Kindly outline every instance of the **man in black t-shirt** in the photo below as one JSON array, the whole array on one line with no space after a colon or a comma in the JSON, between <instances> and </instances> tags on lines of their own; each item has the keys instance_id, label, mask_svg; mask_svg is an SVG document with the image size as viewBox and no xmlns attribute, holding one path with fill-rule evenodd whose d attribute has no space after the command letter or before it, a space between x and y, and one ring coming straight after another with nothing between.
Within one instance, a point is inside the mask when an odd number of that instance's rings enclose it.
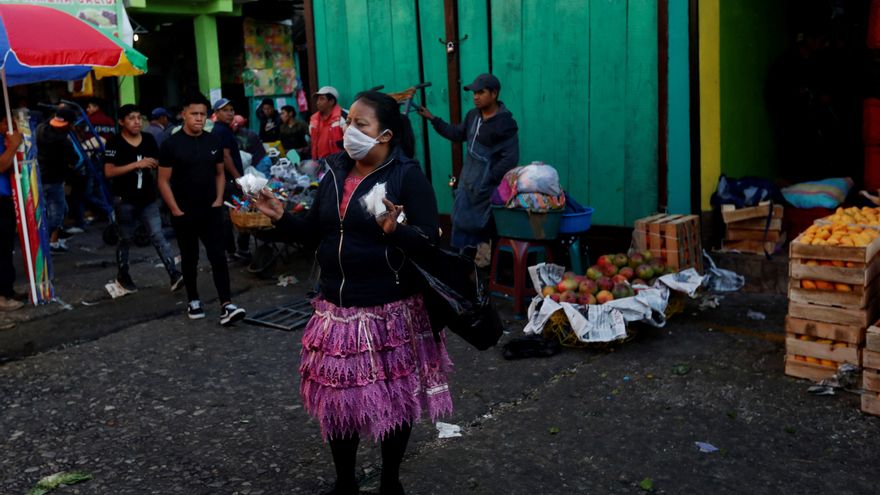
<instances>
[{"instance_id":1,"label":"man in black t-shirt","mask_svg":"<svg viewBox=\"0 0 880 495\"><path fill-rule=\"evenodd\" d=\"M111 137L106 145L104 173L107 178L112 178L114 194L120 198L116 208L120 237L116 252L117 266L117 282L125 289L132 292L138 290L129 273L129 251L138 219L148 228L151 241L160 257L170 277L171 290L175 291L182 286L183 278L176 266L171 248L162 231L154 172L158 165L159 151L154 137L149 133L141 132L141 114L135 105L128 104L121 107L118 111L121 133Z\"/></svg>"},{"instance_id":2,"label":"man in black t-shirt","mask_svg":"<svg viewBox=\"0 0 880 495\"><path fill-rule=\"evenodd\" d=\"M227 201L231 199L232 195L239 189L234 181L243 174L243 166L238 142L231 127L235 116L234 109L231 101L225 98L221 98L213 105L213 111L216 118L211 134L218 136L223 147L223 161L227 182L224 196ZM246 233L239 233L236 240L235 232L227 211L224 211L224 238L226 251L230 257L246 261L252 259L249 248L250 240L250 235Z\"/></svg>"},{"instance_id":3,"label":"man in black t-shirt","mask_svg":"<svg viewBox=\"0 0 880 495\"><path fill-rule=\"evenodd\" d=\"M188 300L187 314L190 319L198 319L206 317L199 298L197 285L199 250L199 240L204 247L211 265L214 284L222 307L220 323L226 326L244 318L245 310L231 303L229 273L223 248L223 227L222 212L225 181L222 145L217 137L204 131L209 104L206 98L199 92L184 98L182 107L183 125L180 131L173 134L164 142L160 151L159 168L159 190L172 215L172 221L181 254L181 261Z\"/></svg>"}]
</instances>

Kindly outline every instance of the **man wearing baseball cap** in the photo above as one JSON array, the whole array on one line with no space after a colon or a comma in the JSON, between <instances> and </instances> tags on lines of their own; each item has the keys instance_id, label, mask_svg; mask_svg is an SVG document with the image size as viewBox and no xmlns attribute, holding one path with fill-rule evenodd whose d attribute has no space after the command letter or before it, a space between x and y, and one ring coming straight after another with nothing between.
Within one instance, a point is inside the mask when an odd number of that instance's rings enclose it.
<instances>
[{"instance_id":1,"label":"man wearing baseball cap","mask_svg":"<svg viewBox=\"0 0 880 495\"><path fill-rule=\"evenodd\" d=\"M150 121L149 125L145 130L152 135L155 139L158 147L160 147L165 138L167 137L164 131L168 126L172 117L171 113L163 107L158 107L153 109L150 115Z\"/></svg>"},{"instance_id":2,"label":"man wearing baseball cap","mask_svg":"<svg viewBox=\"0 0 880 495\"><path fill-rule=\"evenodd\" d=\"M65 180L70 170L78 163L79 159L70 140L69 133L76 119L76 114L68 108L60 107L52 119L39 125L36 131L37 157L43 188L43 193L45 200L47 225L50 236L50 247L52 252L67 252L68 248L64 240L59 238L59 232L63 225L68 206L65 195Z\"/></svg>"},{"instance_id":3,"label":"man wearing baseball cap","mask_svg":"<svg viewBox=\"0 0 880 495\"><path fill-rule=\"evenodd\" d=\"M314 93L317 111L310 117L309 132L311 140L311 155L313 159L318 159L343 150L339 144L343 138L345 126L345 116L342 108L338 105L339 93L333 86L324 86Z\"/></svg>"},{"instance_id":4,"label":"man wearing baseball cap","mask_svg":"<svg viewBox=\"0 0 880 495\"><path fill-rule=\"evenodd\" d=\"M419 114L430 121L435 130L442 136L452 141L467 142L467 150L454 198L453 217L452 246L461 250L476 247L478 252L486 252L487 243L494 234L490 203L492 193L501 181L505 173L517 165L519 160L518 127L510 112L498 98L501 87L500 81L492 74L485 73L480 75L471 83L463 88L467 91L472 91L475 108L467 113L463 122L455 125L450 124L435 116L426 107L420 107Z\"/></svg>"},{"instance_id":5,"label":"man wearing baseball cap","mask_svg":"<svg viewBox=\"0 0 880 495\"><path fill-rule=\"evenodd\" d=\"M231 202L231 197L240 190L234 180L243 174L243 165L238 142L231 127L235 116L234 107L230 99L222 98L215 102L212 108L216 121L211 133L219 138L223 149L223 159L227 183L224 192L226 200ZM251 256L249 250L250 234L240 232L236 238L233 226L229 217L228 210L224 208L224 242L228 258L249 261Z\"/></svg>"}]
</instances>

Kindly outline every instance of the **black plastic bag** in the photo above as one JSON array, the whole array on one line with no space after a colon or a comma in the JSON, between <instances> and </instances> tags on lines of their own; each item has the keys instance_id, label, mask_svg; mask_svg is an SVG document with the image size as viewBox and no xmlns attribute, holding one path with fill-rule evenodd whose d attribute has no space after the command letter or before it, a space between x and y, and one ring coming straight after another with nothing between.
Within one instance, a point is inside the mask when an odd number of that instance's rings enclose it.
<instances>
[{"instance_id":1,"label":"black plastic bag","mask_svg":"<svg viewBox=\"0 0 880 495\"><path fill-rule=\"evenodd\" d=\"M436 247L429 256L423 256L419 262L409 260L425 281L423 296L435 336L445 327L479 350L486 350L496 345L503 333L503 324L489 297L480 281L476 266L471 259Z\"/></svg>"}]
</instances>

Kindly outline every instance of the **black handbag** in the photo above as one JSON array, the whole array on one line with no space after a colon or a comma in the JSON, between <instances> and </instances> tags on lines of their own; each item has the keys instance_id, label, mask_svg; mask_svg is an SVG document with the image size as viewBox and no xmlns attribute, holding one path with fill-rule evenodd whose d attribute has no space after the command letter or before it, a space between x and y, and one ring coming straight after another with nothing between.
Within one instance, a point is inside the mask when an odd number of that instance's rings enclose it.
<instances>
[{"instance_id":1,"label":"black handbag","mask_svg":"<svg viewBox=\"0 0 880 495\"><path fill-rule=\"evenodd\" d=\"M496 345L503 333L504 327L499 315L480 280L477 268L472 259L435 247L429 256L420 256L419 262L409 259L411 263L424 280L423 296L430 319L435 338L439 339L439 333L445 327L479 350L486 350Z\"/></svg>"}]
</instances>

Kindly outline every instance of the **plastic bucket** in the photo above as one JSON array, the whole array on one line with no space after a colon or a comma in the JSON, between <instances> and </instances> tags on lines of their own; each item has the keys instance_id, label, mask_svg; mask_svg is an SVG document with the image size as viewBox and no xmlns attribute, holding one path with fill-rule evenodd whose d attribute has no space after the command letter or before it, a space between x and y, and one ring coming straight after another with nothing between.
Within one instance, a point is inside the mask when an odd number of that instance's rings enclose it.
<instances>
[{"instance_id":1,"label":"plastic bucket","mask_svg":"<svg viewBox=\"0 0 880 495\"><path fill-rule=\"evenodd\" d=\"M563 215L562 211L542 212L532 212L528 210L515 208L507 208L500 206L493 206L493 214L498 235L502 237L530 240L551 240L556 238L559 232L560 223Z\"/></svg>"},{"instance_id":2,"label":"plastic bucket","mask_svg":"<svg viewBox=\"0 0 880 495\"><path fill-rule=\"evenodd\" d=\"M591 219L594 209L590 207L585 207L586 211L577 213L564 213L560 222L559 233L564 234L570 234L586 232L591 227Z\"/></svg>"}]
</instances>

